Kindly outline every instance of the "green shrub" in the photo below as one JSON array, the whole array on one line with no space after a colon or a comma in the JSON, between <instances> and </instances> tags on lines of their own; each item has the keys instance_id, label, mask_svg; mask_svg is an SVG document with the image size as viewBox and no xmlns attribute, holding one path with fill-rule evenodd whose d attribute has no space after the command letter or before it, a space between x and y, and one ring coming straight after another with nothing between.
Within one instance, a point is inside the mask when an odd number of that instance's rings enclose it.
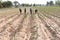
<instances>
[{"instance_id":1,"label":"green shrub","mask_svg":"<svg viewBox=\"0 0 60 40\"><path fill-rule=\"evenodd\" d=\"M6 1L2 3L3 7L11 7L12 6L12 2L10 1Z\"/></svg>"}]
</instances>

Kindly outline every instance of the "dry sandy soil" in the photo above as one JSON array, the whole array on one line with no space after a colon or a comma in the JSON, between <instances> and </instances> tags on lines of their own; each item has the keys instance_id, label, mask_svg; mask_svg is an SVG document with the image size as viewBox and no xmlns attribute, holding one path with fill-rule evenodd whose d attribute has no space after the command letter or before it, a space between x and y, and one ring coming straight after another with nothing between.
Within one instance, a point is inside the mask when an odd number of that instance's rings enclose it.
<instances>
[{"instance_id":1,"label":"dry sandy soil","mask_svg":"<svg viewBox=\"0 0 60 40\"><path fill-rule=\"evenodd\" d=\"M54 16L50 15L49 16L48 15L41 12L41 13L39 12L35 14L34 11L33 14L30 14L30 12L29 12L29 8L27 8L28 11L27 12L26 15L24 13L19 13L19 11L18 8L15 9L15 8L12 8L12 9L6 9L5 11L4 9L0 9L0 13L1 15L0 15L1 17L0 17L0 40L60 40L60 19L56 17L54 17ZM24 9L22 8L22 9ZM4 11L2 12L2 11ZM7 13L5 14L5 13ZM3 13L3 14L2 13ZM9 13L9 14L8 14ZM8 16L7 16L8 15Z\"/></svg>"}]
</instances>

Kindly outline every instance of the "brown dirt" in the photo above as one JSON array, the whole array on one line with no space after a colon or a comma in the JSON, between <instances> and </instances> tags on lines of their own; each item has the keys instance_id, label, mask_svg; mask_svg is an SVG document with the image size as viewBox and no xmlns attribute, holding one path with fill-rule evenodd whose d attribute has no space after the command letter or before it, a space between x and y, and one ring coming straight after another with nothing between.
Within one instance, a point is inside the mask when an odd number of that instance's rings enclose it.
<instances>
[{"instance_id":1,"label":"brown dirt","mask_svg":"<svg viewBox=\"0 0 60 40\"><path fill-rule=\"evenodd\" d=\"M25 16L24 14L12 14L11 16L3 17L0 19L0 40L60 40L60 27L59 27L59 24L58 21L60 20L58 18L55 18L54 17L52 18L52 17L50 18L40 13L40 14L32 14L32 15L27 13ZM19 13L19 12L16 12L16 13ZM54 21L54 20L56 20ZM3 9L2 9L3 10ZM43 16L44 16L44 17ZM57 19L57 20L56 19ZM56 22L55 22L56 21ZM57 24L58 23L58 24Z\"/></svg>"}]
</instances>

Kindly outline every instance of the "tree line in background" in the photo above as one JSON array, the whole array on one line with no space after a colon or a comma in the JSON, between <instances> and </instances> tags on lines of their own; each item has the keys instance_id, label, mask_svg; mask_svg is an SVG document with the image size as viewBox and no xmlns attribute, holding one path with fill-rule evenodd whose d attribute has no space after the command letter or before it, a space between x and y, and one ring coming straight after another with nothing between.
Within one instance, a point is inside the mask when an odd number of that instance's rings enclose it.
<instances>
[{"instance_id":1,"label":"tree line in background","mask_svg":"<svg viewBox=\"0 0 60 40\"><path fill-rule=\"evenodd\" d=\"M59 6L60 6L60 1L58 1L60 0L56 1L56 5Z\"/></svg>"},{"instance_id":2,"label":"tree line in background","mask_svg":"<svg viewBox=\"0 0 60 40\"><path fill-rule=\"evenodd\" d=\"M4 2L0 2L0 8L2 8L5 7L3 8L10 7L12 6L12 2L10 1L6 1Z\"/></svg>"},{"instance_id":3,"label":"tree line in background","mask_svg":"<svg viewBox=\"0 0 60 40\"><path fill-rule=\"evenodd\" d=\"M45 5L50 6L60 6L60 1L58 0L55 2L55 5L53 1L47 2L47 4Z\"/></svg>"},{"instance_id":4,"label":"tree line in background","mask_svg":"<svg viewBox=\"0 0 60 40\"><path fill-rule=\"evenodd\" d=\"M53 1L49 1L51 2L47 2L46 6L53 6L54 5Z\"/></svg>"},{"instance_id":5,"label":"tree line in background","mask_svg":"<svg viewBox=\"0 0 60 40\"><path fill-rule=\"evenodd\" d=\"M55 2L55 5L53 1L47 2L47 4L46 5L38 4L21 4L17 1L11 2L12 1L7 1L1 2L0 0L0 8L12 7L12 6L16 7L21 6L56 6L54 5L59 6L60 6L60 1L59 0Z\"/></svg>"}]
</instances>

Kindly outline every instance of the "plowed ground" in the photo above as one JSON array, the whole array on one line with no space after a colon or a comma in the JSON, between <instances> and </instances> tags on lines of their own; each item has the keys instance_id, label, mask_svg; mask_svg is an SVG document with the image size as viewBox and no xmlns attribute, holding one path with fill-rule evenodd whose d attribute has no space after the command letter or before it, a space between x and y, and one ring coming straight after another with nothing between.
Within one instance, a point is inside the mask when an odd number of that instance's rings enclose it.
<instances>
[{"instance_id":1,"label":"plowed ground","mask_svg":"<svg viewBox=\"0 0 60 40\"><path fill-rule=\"evenodd\" d=\"M6 17L1 18L0 21L0 40L60 40L60 19L57 17L51 15L45 14L47 12L41 11L43 12L39 12L35 14L36 13L33 14L29 14L31 13L27 12L26 15L24 13L20 14L19 12L16 12L16 14L12 14ZM15 12L15 11L14 10L14 12Z\"/></svg>"}]
</instances>

